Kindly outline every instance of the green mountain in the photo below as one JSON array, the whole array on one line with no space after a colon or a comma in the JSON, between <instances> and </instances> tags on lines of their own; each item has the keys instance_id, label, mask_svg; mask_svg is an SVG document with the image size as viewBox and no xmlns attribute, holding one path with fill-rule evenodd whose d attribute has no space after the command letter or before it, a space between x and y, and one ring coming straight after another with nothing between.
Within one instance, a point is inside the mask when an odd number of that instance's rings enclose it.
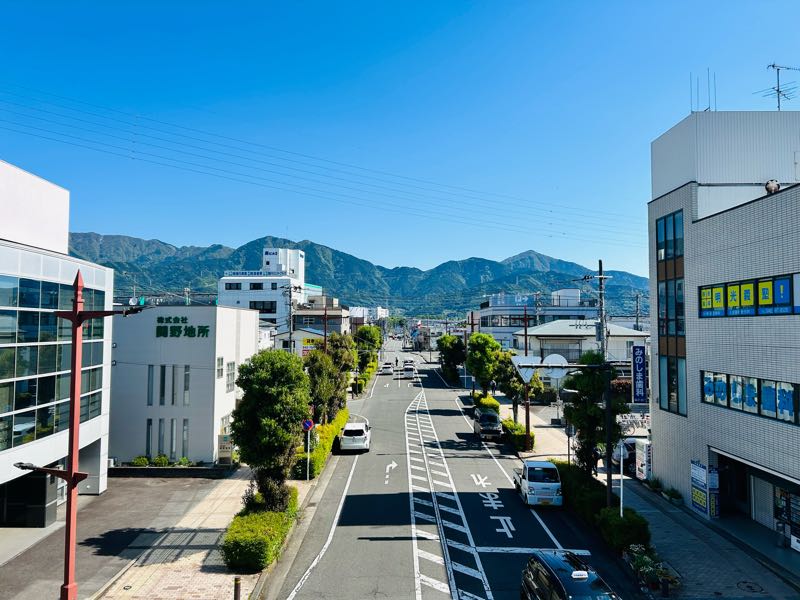
<instances>
[{"instance_id":1,"label":"green mountain","mask_svg":"<svg viewBox=\"0 0 800 600\"><path fill-rule=\"evenodd\" d=\"M385 268L356 257L307 240L298 242L270 236L254 240L236 249L220 245L177 247L164 242L117 235L102 235L94 233L71 233L70 238L70 253L75 256L113 268L116 273L115 293L119 296L132 296L135 285L137 294L173 293L182 295L185 287L197 292L216 293L218 280L225 270L257 270L261 264L261 253L265 246L304 249L306 256L306 281L323 286L325 290L350 305L379 305L401 310L410 315L440 314L477 308L486 295L503 291L514 293L548 292L565 287L581 287L591 298L596 295L596 283L575 280L594 272L583 266L544 255L531 250L498 262L480 258L446 262L426 271L411 267ZM649 308L647 279L623 271L610 271L607 289L608 311L613 315L634 314L636 294L642 295L641 310L646 314Z\"/></svg>"}]
</instances>

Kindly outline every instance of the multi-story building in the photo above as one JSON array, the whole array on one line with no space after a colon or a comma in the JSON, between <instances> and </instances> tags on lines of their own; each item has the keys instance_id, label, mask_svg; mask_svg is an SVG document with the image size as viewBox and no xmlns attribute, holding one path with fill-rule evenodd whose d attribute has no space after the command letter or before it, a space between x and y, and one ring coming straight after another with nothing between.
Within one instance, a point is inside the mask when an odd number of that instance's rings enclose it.
<instances>
[{"instance_id":1,"label":"multi-story building","mask_svg":"<svg viewBox=\"0 0 800 600\"><path fill-rule=\"evenodd\" d=\"M513 348L514 334L524 326L524 315L527 311L530 325L537 325L559 320L597 319L599 315L597 299L581 299L581 290L571 288L553 291L549 296L509 294L505 293L494 294L469 316L472 320L469 324L471 328L491 335L506 349Z\"/></svg>"},{"instance_id":2,"label":"multi-story building","mask_svg":"<svg viewBox=\"0 0 800 600\"><path fill-rule=\"evenodd\" d=\"M184 457L194 462L214 463L218 457L218 436L228 434L231 415L237 400L236 379L239 365L258 351L258 316L255 311L216 306L159 306L144 311L134 318L114 317L113 382L114 409L110 421L111 440L109 454L123 463L141 455L151 457L164 453L172 462Z\"/></svg>"},{"instance_id":3,"label":"multi-story building","mask_svg":"<svg viewBox=\"0 0 800 600\"><path fill-rule=\"evenodd\" d=\"M348 307L340 304L339 299L323 295L308 297L308 302L295 308L292 313L293 323L292 335L290 337L288 329L277 334L275 338L275 347L292 351L299 355L306 355L319 340L323 340L327 331L328 336L332 333L347 334L351 333L350 313Z\"/></svg>"},{"instance_id":4,"label":"multi-story building","mask_svg":"<svg viewBox=\"0 0 800 600\"><path fill-rule=\"evenodd\" d=\"M295 306L307 302L310 295L321 295L322 287L305 282L305 254L303 250L265 248L262 253L262 270L246 271L226 271L218 284L218 305L258 310L262 325L276 327L278 332L287 331L289 323L289 305Z\"/></svg>"},{"instance_id":5,"label":"multi-story building","mask_svg":"<svg viewBox=\"0 0 800 600\"><path fill-rule=\"evenodd\" d=\"M55 317L55 310L71 310L74 293L72 285L79 269L84 281L85 310L111 310L113 294L113 270L68 256L69 192L0 160L0 335L0 526L45 526L55 521L57 505L66 499L64 486L60 480L39 473L22 471L13 466L17 461L43 466L65 465L68 441L71 352L71 324ZM88 323L84 330L80 418L80 468L90 476L78 485L79 494L99 494L107 488L107 475L111 334L111 318L99 318Z\"/></svg>"},{"instance_id":6,"label":"multi-story building","mask_svg":"<svg viewBox=\"0 0 800 600\"><path fill-rule=\"evenodd\" d=\"M691 114L652 143L652 199L649 206L650 295L658 301L652 317L653 342L651 351L653 471L667 486L676 487L694 510L709 518L740 514L774 531L777 524L786 524L794 546L800 548L800 422L798 418L798 391L800 387L800 241L800 112L700 112Z\"/></svg>"}]
</instances>

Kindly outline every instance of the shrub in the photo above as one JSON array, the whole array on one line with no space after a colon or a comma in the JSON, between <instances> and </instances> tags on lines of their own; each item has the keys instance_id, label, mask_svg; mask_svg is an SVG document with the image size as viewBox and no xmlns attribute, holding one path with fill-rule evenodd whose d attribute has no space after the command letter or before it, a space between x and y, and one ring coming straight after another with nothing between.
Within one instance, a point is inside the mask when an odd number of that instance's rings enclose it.
<instances>
[{"instance_id":1,"label":"shrub","mask_svg":"<svg viewBox=\"0 0 800 600\"><path fill-rule=\"evenodd\" d=\"M290 488L286 485L275 480L267 477L259 470L259 474L256 479L256 484L261 503L265 511L282 512L286 511L289 505L290 497Z\"/></svg>"},{"instance_id":2,"label":"shrub","mask_svg":"<svg viewBox=\"0 0 800 600\"><path fill-rule=\"evenodd\" d=\"M136 467L144 467L149 466L149 459L145 456L141 455L134 458L131 462L132 465Z\"/></svg>"},{"instance_id":3,"label":"shrub","mask_svg":"<svg viewBox=\"0 0 800 600\"><path fill-rule=\"evenodd\" d=\"M176 464L179 466L191 466L191 462L186 456L180 458L178 462Z\"/></svg>"},{"instance_id":4,"label":"shrub","mask_svg":"<svg viewBox=\"0 0 800 600\"><path fill-rule=\"evenodd\" d=\"M249 572L255 572L263 569L278 557L285 538L297 515L297 489L291 488L287 509L282 512L263 511L251 512L243 511L234 518L227 530L220 546L220 551L226 565L231 569Z\"/></svg>"},{"instance_id":5,"label":"shrub","mask_svg":"<svg viewBox=\"0 0 800 600\"><path fill-rule=\"evenodd\" d=\"M499 402L495 398L490 395L480 396L476 397L473 402L476 408L478 408L482 411L493 411L499 414L500 406Z\"/></svg>"},{"instance_id":6,"label":"shrub","mask_svg":"<svg viewBox=\"0 0 800 600\"><path fill-rule=\"evenodd\" d=\"M313 449L310 456L309 478L316 478L321 472L333 447L339 433L349 418L349 413L348 409L341 409L331 423L316 427L319 440L317 444ZM307 453L303 451L303 447L301 445L296 452L296 461L292 473L293 479L306 479L306 461Z\"/></svg>"},{"instance_id":7,"label":"shrub","mask_svg":"<svg viewBox=\"0 0 800 600\"><path fill-rule=\"evenodd\" d=\"M648 479L647 481L648 485L654 490L656 491L660 491L663 487L661 482L659 478L655 477Z\"/></svg>"},{"instance_id":8,"label":"shrub","mask_svg":"<svg viewBox=\"0 0 800 600\"><path fill-rule=\"evenodd\" d=\"M601 534L608 544L618 553L634 544L649 546L650 538L649 524L646 519L630 508L624 508L623 517L619 516L619 510L615 508L602 508L597 517L597 524Z\"/></svg>"},{"instance_id":9,"label":"shrub","mask_svg":"<svg viewBox=\"0 0 800 600\"><path fill-rule=\"evenodd\" d=\"M520 423L515 423L511 417L502 421L503 428L509 440L514 448L518 451L524 450L525 444L525 427ZM533 444L534 434L535 433L531 432L531 439Z\"/></svg>"},{"instance_id":10,"label":"shrub","mask_svg":"<svg viewBox=\"0 0 800 600\"><path fill-rule=\"evenodd\" d=\"M158 467L166 467L170 464L169 460L167 456L163 454L158 454L152 461L152 465Z\"/></svg>"},{"instance_id":11,"label":"shrub","mask_svg":"<svg viewBox=\"0 0 800 600\"><path fill-rule=\"evenodd\" d=\"M596 516L600 510L606 507L606 489L603 484L587 474L574 464L569 465L561 461L554 461L559 471L562 483L562 492L566 506L587 523L594 524ZM614 495L614 502L618 507L618 499Z\"/></svg>"},{"instance_id":12,"label":"shrub","mask_svg":"<svg viewBox=\"0 0 800 600\"><path fill-rule=\"evenodd\" d=\"M682 496L680 492L676 489L671 487L665 492L667 496L671 499L676 499L674 500L682 499Z\"/></svg>"}]
</instances>

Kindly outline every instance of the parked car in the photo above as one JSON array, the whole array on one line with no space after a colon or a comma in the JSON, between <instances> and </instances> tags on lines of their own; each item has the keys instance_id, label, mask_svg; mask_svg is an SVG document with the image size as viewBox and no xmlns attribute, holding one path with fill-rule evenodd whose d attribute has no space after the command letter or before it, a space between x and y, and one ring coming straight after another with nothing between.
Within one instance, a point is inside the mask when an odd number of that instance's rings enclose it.
<instances>
[{"instance_id":1,"label":"parked car","mask_svg":"<svg viewBox=\"0 0 800 600\"><path fill-rule=\"evenodd\" d=\"M610 588L600 576L588 563L585 557L574 552L562 550L535 550L522 573L520 596L521 600L569 600L575 598L597 600L622 600Z\"/></svg>"},{"instance_id":2,"label":"parked car","mask_svg":"<svg viewBox=\"0 0 800 600\"><path fill-rule=\"evenodd\" d=\"M622 460L624 471L632 473L635 469L636 447L636 442L637 438L633 437L623 438ZM612 451L612 464L619 469L620 461L620 449L618 444Z\"/></svg>"},{"instance_id":3,"label":"parked car","mask_svg":"<svg viewBox=\"0 0 800 600\"><path fill-rule=\"evenodd\" d=\"M514 469L513 476L515 489L520 495L526 505L544 505L563 506L562 488L559 473L555 465L548 461L524 460L522 468Z\"/></svg>"},{"instance_id":4,"label":"parked car","mask_svg":"<svg viewBox=\"0 0 800 600\"><path fill-rule=\"evenodd\" d=\"M503 434L500 418L495 412L487 411L480 414L480 416L473 421L474 433L480 439L485 439L492 438L499 439Z\"/></svg>"},{"instance_id":5,"label":"parked car","mask_svg":"<svg viewBox=\"0 0 800 600\"><path fill-rule=\"evenodd\" d=\"M363 451L368 452L370 448L371 436L371 428L367 422L348 422L345 425L339 437L339 451Z\"/></svg>"}]
</instances>

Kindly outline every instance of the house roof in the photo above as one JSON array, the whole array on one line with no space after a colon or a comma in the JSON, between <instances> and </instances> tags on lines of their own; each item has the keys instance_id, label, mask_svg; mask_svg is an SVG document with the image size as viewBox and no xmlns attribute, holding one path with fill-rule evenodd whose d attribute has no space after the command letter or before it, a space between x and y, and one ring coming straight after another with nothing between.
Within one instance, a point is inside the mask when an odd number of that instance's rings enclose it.
<instances>
[{"instance_id":1,"label":"house roof","mask_svg":"<svg viewBox=\"0 0 800 600\"><path fill-rule=\"evenodd\" d=\"M568 337L594 337L597 319L586 319L584 320L557 320L537 326L528 328L528 337L557 337L561 338ZM651 335L647 332L639 331L614 324L608 322L607 327L610 337L635 337L646 338ZM516 336L524 336L525 330L521 329L513 333Z\"/></svg>"}]
</instances>

